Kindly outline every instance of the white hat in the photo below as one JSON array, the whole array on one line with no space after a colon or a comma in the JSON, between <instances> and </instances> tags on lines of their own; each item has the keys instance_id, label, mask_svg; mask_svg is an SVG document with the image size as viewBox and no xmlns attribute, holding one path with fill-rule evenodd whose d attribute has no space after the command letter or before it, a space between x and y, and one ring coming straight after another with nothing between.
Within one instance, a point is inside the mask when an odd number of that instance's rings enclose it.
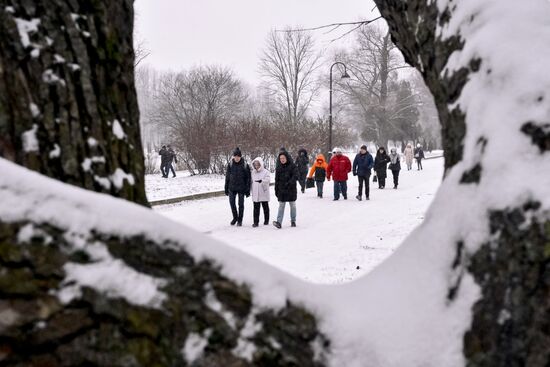
<instances>
[{"instance_id":1,"label":"white hat","mask_svg":"<svg viewBox=\"0 0 550 367\"><path fill-rule=\"evenodd\" d=\"M342 149L338 147L337 147L335 148L334 148L333 152L338 153L342 153Z\"/></svg>"}]
</instances>

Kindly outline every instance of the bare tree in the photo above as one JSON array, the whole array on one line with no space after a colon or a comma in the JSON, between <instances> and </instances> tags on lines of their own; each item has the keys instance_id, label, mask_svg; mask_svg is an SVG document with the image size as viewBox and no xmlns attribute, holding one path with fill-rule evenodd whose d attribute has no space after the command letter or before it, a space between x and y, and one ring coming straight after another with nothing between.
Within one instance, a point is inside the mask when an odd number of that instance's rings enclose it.
<instances>
[{"instance_id":1,"label":"bare tree","mask_svg":"<svg viewBox=\"0 0 550 367\"><path fill-rule=\"evenodd\" d=\"M315 78L315 71L320 65L320 55L315 49L312 36L305 32L279 32L273 31L267 36L266 47L260 59L260 71L273 98L276 108L282 115L287 122L295 123L303 118L318 89L318 85Z\"/></svg>"},{"instance_id":2,"label":"bare tree","mask_svg":"<svg viewBox=\"0 0 550 367\"><path fill-rule=\"evenodd\" d=\"M229 69L217 66L205 66L195 68L189 71L176 74L170 74L163 77L162 87L153 116L159 125L168 127L170 137L179 149L189 153L188 162L188 168L192 170L196 169L201 174L208 173L211 167L211 159L214 147L223 147L227 144L228 124L237 118L247 97L243 84L239 81Z\"/></svg>"}]
</instances>

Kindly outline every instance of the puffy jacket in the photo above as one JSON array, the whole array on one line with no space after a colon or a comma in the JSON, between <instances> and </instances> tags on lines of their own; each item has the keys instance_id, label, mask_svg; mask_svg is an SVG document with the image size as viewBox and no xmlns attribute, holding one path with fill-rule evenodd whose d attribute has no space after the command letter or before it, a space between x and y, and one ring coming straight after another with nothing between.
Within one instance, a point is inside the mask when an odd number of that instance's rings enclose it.
<instances>
[{"instance_id":1,"label":"puffy jacket","mask_svg":"<svg viewBox=\"0 0 550 367\"><path fill-rule=\"evenodd\" d=\"M348 177L348 173L352 170L351 162L348 157L342 154L335 154L331 159L328 165L327 172L327 176L330 181L331 176L334 181L347 181Z\"/></svg>"},{"instance_id":2,"label":"puffy jacket","mask_svg":"<svg viewBox=\"0 0 550 367\"><path fill-rule=\"evenodd\" d=\"M425 158L423 149L421 148L415 148L414 155L415 159L423 159Z\"/></svg>"},{"instance_id":3,"label":"puffy jacket","mask_svg":"<svg viewBox=\"0 0 550 367\"><path fill-rule=\"evenodd\" d=\"M279 202L291 202L296 201L297 197L297 187L298 173L296 165L295 165L287 152L282 152L278 155L285 155L288 161L284 164L280 164L276 169L275 182L275 193L277 197Z\"/></svg>"},{"instance_id":4,"label":"puffy jacket","mask_svg":"<svg viewBox=\"0 0 550 367\"><path fill-rule=\"evenodd\" d=\"M411 165L413 161L413 149L410 147L406 147L403 154L404 154L405 160L408 165Z\"/></svg>"},{"instance_id":5,"label":"puffy jacket","mask_svg":"<svg viewBox=\"0 0 550 367\"><path fill-rule=\"evenodd\" d=\"M326 177L326 172L328 165L323 154L318 154L314 163L309 172L308 177L312 179L314 175L315 176L313 180L322 182L325 181Z\"/></svg>"},{"instance_id":6,"label":"puffy jacket","mask_svg":"<svg viewBox=\"0 0 550 367\"><path fill-rule=\"evenodd\" d=\"M364 154L360 154L362 153L357 154L354 160L353 165L353 174L356 175L365 177L370 176L374 163L372 155L368 151Z\"/></svg>"},{"instance_id":7,"label":"puffy jacket","mask_svg":"<svg viewBox=\"0 0 550 367\"><path fill-rule=\"evenodd\" d=\"M270 200L270 172L264 168L264 164L261 157L256 157L252 163L251 182L251 195L253 202L265 202ZM260 162L260 167L258 170L254 168L254 162Z\"/></svg>"},{"instance_id":8,"label":"puffy jacket","mask_svg":"<svg viewBox=\"0 0 550 367\"><path fill-rule=\"evenodd\" d=\"M251 172L248 164L242 158L238 163L233 160L228 164L226 173L225 188L226 193L232 192L248 194L250 193Z\"/></svg>"}]
</instances>

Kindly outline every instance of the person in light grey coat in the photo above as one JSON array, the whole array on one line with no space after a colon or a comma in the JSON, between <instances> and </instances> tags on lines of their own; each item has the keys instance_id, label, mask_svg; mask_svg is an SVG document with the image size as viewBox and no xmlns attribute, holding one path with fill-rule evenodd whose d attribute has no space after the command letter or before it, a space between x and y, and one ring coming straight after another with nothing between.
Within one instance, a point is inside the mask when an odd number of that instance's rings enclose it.
<instances>
[{"instance_id":1,"label":"person in light grey coat","mask_svg":"<svg viewBox=\"0 0 550 367\"><path fill-rule=\"evenodd\" d=\"M264 164L261 157L258 157L253 160L252 165L253 167L251 173L251 195L253 202L253 227L258 227L259 223L260 209L260 204L263 208L264 216L264 225L268 225L269 221L269 211L270 189L270 172L264 168Z\"/></svg>"}]
</instances>

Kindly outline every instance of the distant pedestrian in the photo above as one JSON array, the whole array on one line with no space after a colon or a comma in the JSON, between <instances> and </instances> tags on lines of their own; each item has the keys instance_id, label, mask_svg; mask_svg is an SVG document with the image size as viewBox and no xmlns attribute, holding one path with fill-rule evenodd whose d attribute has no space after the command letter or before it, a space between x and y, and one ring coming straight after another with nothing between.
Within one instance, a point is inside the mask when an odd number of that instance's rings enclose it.
<instances>
[{"instance_id":1,"label":"distant pedestrian","mask_svg":"<svg viewBox=\"0 0 550 367\"><path fill-rule=\"evenodd\" d=\"M159 154L161 157L161 166L160 166L163 179L168 177L168 169L167 165L170 160L170 153L167 148L166 145L163 145L159 152Z\"/></svg>"},{"instance_id":2,"label":"distant pedestrian","mask_svg":"<svg viewBox=\"0 0 550 367\"><path fill-rule=\"evenodd\" d=\"M390 156L390 163L388 168L392 171L393 180L394 184L394 189L397 189L398 187L399 172L401 169L400 160L400 156L396 149L397 148L391 148L389 158Z\"/></svg>"},{"instance_id":3,"label":"distant pedestrian","mask_svg":"<svg viewBox=\"0 0 550 367\"><path fill-rule=\"evenodd\" d=\"M306 182L306 176L307 178L309 160L307 152L305 149L301 148L298 152L298 155L295 161L298 171L298 181L301 187L301 192L305 194Z\"/></svg>"},{"instance_id":4,"label":"distant pedestrian","mask_svg":"<svg viewBox=\"0 0 550 367\"><path fill-rule=\"evenodd\" d=\"M252 165L253 167L251 175L251 193L253 204L253 227L258 227L260 214L260 206L262 206L264 215L264 225L268 225L269 221L270 179L270 172L264 168L262 157L258 157L253 160Z\"/></svg>"},{"instance_id":5,"label":"distant pedestrian","mask_svg":"<svg viewBox=\"0 0 550 367\"><path fill-rule=\"evenodd\" d=\"M360 201L362 200L362 196L363 184L365 187L365 194L366 200L370 200L369 194L370 194L369 182L370 180L371 170L373 167L374 163L372 155L368 151L366 145L362 145L359 152L356 156L353 162L353 175L358 177L359 186L358 190L358 194L355 198Z\"/></svg>"},{"instance_id":6,"label":"distant pedestrian","mask_svg":"<svg viewBox=\"0 0 550 367\"><path fill-rule=\"evenodd\" d=\"M404 151L404 158L407 166L407 170L411 170L412 168L413 159L414 153L411 144L407 144L407 145Z\"/></svg>"},{"instance_id":7,"label":"distant pedestrian","mask_svg":"<svg viewBox=\"0 0 550 367\"><path fill-rule=\"evenodd\" d=\"M297 183L298 177L297 168L289 154L285 150L278 155L279 166L276 168L275 183L275 194L279 202L277 220L272 223L277 228L281 229L286 203L288 202L290 206L291 223L291 227L296 227L296 217Z\"/></svg>"},{"instance_id":8,"label":"distant pedestrian","mask_svg":"<svg viewBox=\"0 0 550 367\"><path fill-rule=\"evenodd\" d=\"M171 170L173 174L172 178L176 178L176 174L174 168L172 164L177 162L177 157L175 152L172 148L170 144L167 147L168 154L166 166L166 176L168 176Z\"/></svg>"},{"instance_id":9,"label":"distant pedestrian","mask_svg":"<svg viewBox=\"0 0 550 367\"><path fill-rule=\"evenodd\" d=\"M390 158L388 156L384 147L380 147L377 152L374 163L374 168L378 181L379 189L385 189L385 182L387 175L387 165L390 161Z\"/></svg>"},{"instance_id":10,"label":"distant pedestrian","mask_svg":"<svg viewBox=\"0 0 550 367\"><path fill-rule=\"evenodd\" d=\"M331 176L334 181L334 201L338 201L341 193L344 199L347 200L347 186L348 174L352 169L351 162L348 157L342 154L342 150L339 148L334 148L335 155L331 159L328 165L327 170L327 178L330 182Z\"/></svg>"},{"instance_id":11,"label":"distant pedestrian","mask_svg":"<svg viewBox=\"0 0 550 367\"><path fill-rule=\"evenodd\" d=\"M232 159L227 167L225 183L225 195L229 197L230 206L232 211L233 218L230 224L235 225L242 226L242 222L244 214L244 196L248 197L250 195L251 181L251 172L249 166L242 157L241 151L238 147L234 150ZM237 212L236 199L238 196L238 210Z\"/></svg>"},{"instance_id":12,"label":"distant pedestrian","mask_svg":"<svg viewBox=\"0 0 550 367\"><path fill-rule=\"evenodd\" d=\"M421 170L423 169L422 164L422 159L424 159L425 158L423 149L421 144L417 144L417 146L414 152L414 156L417 162L417 170Z\"/></svg>"},{"instance_id":13,"label":"distant pedestrian","mask_svg":"<svg viewBox=\"0 0 550 367\"><path fill-rule=\"evenodd\" d=\"M317 190L317 195L320 199L323 197L323 190L324 182L326 178L326 172L328 166L326 162L323 154L318 154L314 163L309 172L308 178L313 178L316 184Z\"/></svg>"}]
</instances>

